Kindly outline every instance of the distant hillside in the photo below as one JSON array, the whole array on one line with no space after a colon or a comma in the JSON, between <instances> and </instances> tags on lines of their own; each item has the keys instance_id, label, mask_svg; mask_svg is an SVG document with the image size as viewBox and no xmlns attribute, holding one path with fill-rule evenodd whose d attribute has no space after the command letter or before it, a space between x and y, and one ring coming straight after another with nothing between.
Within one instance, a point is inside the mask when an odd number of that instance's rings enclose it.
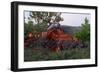
<instances>
[{"instance_id":1,"label":"distant hillside","mask_svg":"<svg viewBox=\"0 0 100 73\"><path fill-rule=\"evenodd\" d=\"M63 31L67 33L74 35L73 34L81 30L81 27L71 26L66 26L64 25L60 27L65 30Z\"/></svg>"}]
</instances>

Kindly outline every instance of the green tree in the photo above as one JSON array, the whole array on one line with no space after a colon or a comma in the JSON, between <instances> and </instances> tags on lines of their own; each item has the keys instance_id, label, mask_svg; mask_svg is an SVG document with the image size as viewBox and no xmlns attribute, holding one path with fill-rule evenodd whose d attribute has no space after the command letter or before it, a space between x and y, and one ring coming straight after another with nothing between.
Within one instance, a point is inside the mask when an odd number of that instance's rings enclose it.
<instances>
[{"instance_id":1,"label":"green tree","mask_svg":"<svg viewBox=\"0 0 100 73\"><path fill-rule=\"evenodd\" d=\"M32 21L28 21L28 23L24 23L24 38L27 38L29 33L34 31L33 22Z\"/></svg>"},{"instance_id":2,"label":"green tree","mask_svg":"<svg viewBox=\"0 0 100 73\"><path fill-rule=\"evenodd\" d=\"M40 31L40 33L44 31L46 31L47 28L49 23L50 23L52 17L55 17L55 20L53 20L58 22L61 21L61 13L59 12L60 13L56 12L35 12L37 11L33 12L34 11L30 12L30 16L28 18L28 23L24 23L24 35L25 37L23 38L27 38L29 33L31 32L35 33L39 33ZM25 18L24 17L24 19L25 19Z\"/></svg>"},{"instance_id":3,"label":"green tree","mask_svg":"<svg viewBox=\"0 0 100 73\"><path fill-rule=\"evenodd\" d=\"M89 41L90 39L90 26L89 21L86 17L85 20L83 21L85 21L82 25L81 30L74 35L80 40L84 42L85 41Z\"/></svg>"},{"instance_id":4,"label":"green tree","mask_svg":"<svg viewBox=\"0 0 100 73\"><path fill-rule=\"evenodd\" d=\"M60 18L61 13L59 12L60 13L56 12L30 12L30 17L34 19L37 24L45 22L49 23L51 19L52 16L55 16L56 20L59 20L60 22L61 16Z\"/></svg>"},{"instance_id":5,"label":"green tree","mask_svg":"<svg viewBox=\"0 0 100 73\"><path fill-rule=\"evenodd\" d=\"M61 13L59 12L60 13L56 12L30 12L30 19L33 19L35 21L32 23L36 24L34 25L34 29L38 32L41 32L46 30L48 26L48 25L50 22L52 17L55 17L55 21L59 22L60 20L61 22Z\"/></svg>"}]
</instances>

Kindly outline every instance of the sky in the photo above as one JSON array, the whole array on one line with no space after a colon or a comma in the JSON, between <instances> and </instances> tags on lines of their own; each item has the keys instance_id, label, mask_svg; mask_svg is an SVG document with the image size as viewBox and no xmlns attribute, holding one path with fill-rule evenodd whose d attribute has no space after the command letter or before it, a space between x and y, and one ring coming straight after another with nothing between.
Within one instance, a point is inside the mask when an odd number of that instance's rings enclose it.
<instances>
[{"instance_id":1,"label":"sky","mask_svg":"<svg viewBox=\"0 0 100 73\"><path fill-rule=\"evenodd\" d=\"M64 20L59 23L62 25L75 26L81 26L82 23L84 23L84 19L87 18L89 21L90 24L91 15L90 14L80 13L69 13L65 12L67 13L62 13L61 16ZM30 11L25 11L25 13L24 14L26 19L25 20L26 24L28 22L29 12Z\"/></svg>"},{"instance_id":2,"label":"sky","mask_svg":"<svg viewBox=\"0 0 100 73\"><path fill-rule=\"evenodd\" d=\"M71 13L62 13L61 17L65 18L64 19L64 21L60 22L62 25L77 26L81 26L82 23L84 23L84 19L87 18L89 21L90 24L90 14L82 14L76 13L78 14L73 13L75 14Z\"/></svg>"}]
</instances>

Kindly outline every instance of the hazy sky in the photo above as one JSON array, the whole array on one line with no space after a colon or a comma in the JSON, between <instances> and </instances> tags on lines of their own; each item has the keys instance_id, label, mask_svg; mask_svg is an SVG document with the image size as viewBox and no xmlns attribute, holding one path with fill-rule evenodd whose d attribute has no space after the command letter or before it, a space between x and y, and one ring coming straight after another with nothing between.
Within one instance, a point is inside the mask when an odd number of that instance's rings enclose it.
<instances>
[{"instance_id":1,"label":"hazy sky","mask_svg":"<svg viewBox=\"0 0 100 73\"><path fill-rule=\"evenodd\" d=\"M76 26L81 26L82 23L84 23L84 19L87 17L89 21L90 24L90 19L91 17L90 16L92 15L88 14L80 13L82 14L78 13L63 13L62 12L61 17L65 20L60 22L62 26L63 25ZM26 17L25 22L28 22L29 12L27 11L25 11L25 19Z\"/></svg>"},{"instance_id":2,"label":"hazy sky","mask_svg":"<svg viewBox=\"0 0 100 73\"><path fill-rule=\"evenodd\" d=\"M82 23L84 23L84 19L86 18L90 21L90 14L82 14L76 13L78 14L70 13L62 13L61 16L62 17L64 18L64 21L60 22L62 25L66 25L75 26L81 26ZM89 22L89 23L90 23L91 22Z\"/></svg>"}]
</instances>

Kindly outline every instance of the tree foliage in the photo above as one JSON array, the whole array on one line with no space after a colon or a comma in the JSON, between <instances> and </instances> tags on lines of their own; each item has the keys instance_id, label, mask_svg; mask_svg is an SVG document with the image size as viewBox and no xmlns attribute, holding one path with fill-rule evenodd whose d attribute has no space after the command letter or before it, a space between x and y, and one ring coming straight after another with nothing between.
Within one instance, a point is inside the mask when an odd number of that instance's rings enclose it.
<instances>
[{"instance_id":1,"label":"tree foliage","mask_svg":"<svg viewBox=\"0 0 100 73\"><path fill-rule=\"evenodd\" d=\"M24 23L24 38L26 38L27 37L29 33L34 31L33 24L33 22L31 21L27 22L29 23Z\"/></svg>"},{"instance_id":2,"label":"tree foliage","mask_svg":"<svg viewBox=\"0 0 100 73\"><path fill-rule=\"evenodd\" d=\"M32 11L28 13L31 13L29 14L30 16L28 18L28 23L24 23L24 32L25 38L28 36L29 32L34 32L32 33L36 32L40 33L39 32L47 31L46 30L48 26L49 23L50 25L50 22L54 16L55 19L53 20L58 22L61 21L61 13L59 12L43 12L33 11L35 12Z\"/></svg>"},{"instance_id":3,"label":"tree foliage","mask_svg":"<svg viewBox=\"0 0 100 73\"><path fill-rule=\"evenodd\" d=\"M86 17L84 21L85 21L82 25L81 23L82 27L81 25L81 30L74 35L80 40L83 41L89 41L90 39L90 26L89 21Z\"/></svg>"},{"instance_id":4,"label":"tree foliage","mask_svg":"<svg viewBox=\"0 0 100 73\"><path fill-rule=\"evenodd\" d=\"M54 16L56 21L60 21L61 19L60 15L62 14L59 12L30 12L30 17L36 21L34 22L38 24L41 23L45 23L43 22L48 23L50 22L52 17Z\"/></svg>"}]
</instances>

